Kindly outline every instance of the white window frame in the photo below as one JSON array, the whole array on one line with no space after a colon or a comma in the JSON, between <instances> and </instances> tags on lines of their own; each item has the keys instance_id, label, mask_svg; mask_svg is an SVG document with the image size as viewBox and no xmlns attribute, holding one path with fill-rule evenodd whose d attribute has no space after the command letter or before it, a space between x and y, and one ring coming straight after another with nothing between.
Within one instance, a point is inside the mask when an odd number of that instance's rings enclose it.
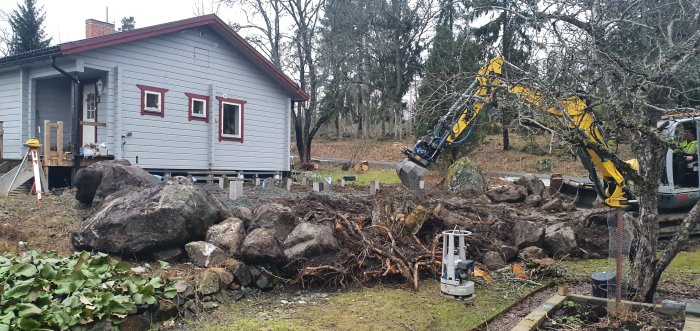
<instances>
[{"instance_id":1,"label":"white window frame","mask_svg":"<svg viewBox=\"0 0 700 331\"><path fill-rule=\"evenodd\" d=\"M144 101L143 99L144 111L145 112L161 114L162 112L163 106L162 101L163 103L163 94L164 93L155 91L149 90L145 90L143 95ZM147 103L148 97L149 94L154 95L156 95L158 99L158 107L148 107Z\"/></svg>"},{"instance_id":2,"label":"white window frame","mask_svg":"<svg viewBox=\"0 0 700 331\"><path fill-rule=\"evenodd\" d=\"M220 122L219 126L220 126L221 137L225 138L234 139L242 139L242 118L243 104L239 103L226 101L221 101L221 115L222 117L219 122ZM224 128L223 126L225 121L224 120L225 112L224 108L226 104L237 106L238 108L237 125L237 129L238 135L228 134L224 133Z\"/></svg>"},{"instance_id":3,"label":"white window frame","mask_svg":"<svg viewBox=\"0 0 700 331\"><path fill-rule=\"evenodd\" d=\"M191 116L197 118L206 119L207 117L207 111L208 103L206 99L192 97L190 102ZM195 108L194 105L196 101L202 102L203 104L202 111L201 115L194 112Z\"/></svg>"}]
</instances>

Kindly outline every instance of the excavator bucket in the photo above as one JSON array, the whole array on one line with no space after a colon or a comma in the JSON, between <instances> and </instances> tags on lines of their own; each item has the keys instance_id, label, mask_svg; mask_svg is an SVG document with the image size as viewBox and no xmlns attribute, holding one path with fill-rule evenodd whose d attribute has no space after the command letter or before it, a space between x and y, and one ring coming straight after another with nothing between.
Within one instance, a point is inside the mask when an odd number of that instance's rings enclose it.
<instances>
[{"instance_id":1,"label":"excavator bucket","mask_svg":"<svg viewBox=\"0 0 700 331\"><path fill-rule=\"evenodd\" d=\"M415 190L420 189L420 183L423 177L428 174L428 170L407 158L397 164L397 173L403 185L410 189Z\"/></svg>"},{"instance_id":2,"label":"excavator bucket","mask_svg":"<svg viewBox=\"0 0 700 331\"><path fill-rule=\"evenodd\" d=\"M565 180L560 176L553 175L550 179L550 194L557 193L572 197L574 200L574 205L577 208L593 208L593 204L598 198L598 194L591 183L584 183L569 179L570 180Z\"/></svg>"}]
</instances>

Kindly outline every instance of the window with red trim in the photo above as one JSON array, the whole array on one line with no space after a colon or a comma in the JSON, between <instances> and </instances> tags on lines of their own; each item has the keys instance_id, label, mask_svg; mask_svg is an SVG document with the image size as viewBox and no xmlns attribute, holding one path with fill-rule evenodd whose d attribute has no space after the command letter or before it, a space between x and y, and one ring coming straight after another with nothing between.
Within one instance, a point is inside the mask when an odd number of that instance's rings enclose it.
<instances>
[{"instance_id":1,"label":"window with red trim","mask_svg":"<svg viewBox=\"0 0 700 331\"><path fill-rule=\"evenodd\" d=\"M168 90L166 89L155 87L137 84L137 86L141 91L141 115L152 115L157 116L164 117L164 95Z\"/></svg>"},{"instance_id":2,"label":"window with red trim","mask_svg":"<svg viewBox=\"0 0 700 331\"><path fill-rule=\"evenodd\" d=\"M189 121L201 121L208 122L209 116L208 117L209 97L207 96L190 93L185 93L189 98L188 102L189 106Z\"/></svg>"},{"instance_id":3,"label":"window with red trim","mask_svg":"<svg viewBox=\"0 0 700 331\"><path fill-rule=\"evenodd\" d=\"M216 97L219 101L219 140L222 141L226 140L243 142L244 120L244 108L246 101L220 97Z\"/></svg>"}]
</instances>

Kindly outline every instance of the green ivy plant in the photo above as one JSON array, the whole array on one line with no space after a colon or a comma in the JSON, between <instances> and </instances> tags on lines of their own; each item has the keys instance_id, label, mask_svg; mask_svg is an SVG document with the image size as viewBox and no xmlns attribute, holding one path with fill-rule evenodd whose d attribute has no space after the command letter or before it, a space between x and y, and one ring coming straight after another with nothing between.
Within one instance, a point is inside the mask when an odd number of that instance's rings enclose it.
<instances>
[{"instance_id":1,"label":"green ivy plant","mask_svg":"<svg viewBox=\"0 0 700 331\"><path fill-rule=\"evenodd\" d=\"M0 256L0 331L13 330L86 330L96 321L108 321L115 325L119 324L127 315L135 313L138 305L154 305L158 298L174 298L177 293L173 281L168 282L167 287L159 277L150 278L132 274L127 264L110 259L106 254L91 255L87 252L76 253L71 257L65 258L53 253L39 253L31 251L21 257Z\"/></svg>"}]
</instances>

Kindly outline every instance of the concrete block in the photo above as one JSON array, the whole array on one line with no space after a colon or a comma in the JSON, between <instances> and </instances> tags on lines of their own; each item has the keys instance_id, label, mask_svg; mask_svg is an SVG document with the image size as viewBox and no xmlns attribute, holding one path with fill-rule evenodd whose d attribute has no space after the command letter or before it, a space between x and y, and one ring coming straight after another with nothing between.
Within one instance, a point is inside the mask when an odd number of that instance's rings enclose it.
<instances>
[{"instance_id":1,"label":"concrete block","mask_svg":"<svg viewBox=\"0 0 700 331\"><path fill-rule=\"evenodd\" d=\"M303 177L302 180L302 186L305 187L306 187L308 183L307 184L308 179L307 177Z\"/></svg>"},{"instance_id":2,"label":"concrete block","mask_svg":"<svg viewBox=\"0 0 700 331\"><path fill-rule=\"evenodd\" d=\"M274 186L274 183L272 179L266 179L262 181L262 186L264 189L268 189Z\"/></svg>"},{"instance_id":3,"label":"concrete block","mask_svg":"<svg viewBox=\"0 0 700 331\"><path fill-rule=\"evenodd\" d=\"M376 195L377 191L377 190L376 186L372 183L370 185L370 190L369 194L372 195Z\"/></svg>"},{"instance_id":4,"label":"concrete block","mask_svg":"<svg viewBox=\"0 0 700 331\"><path fill-rule=\"evenodd\" d=\"M654 305L654 311L669 315L682 315L686 309L686 305L684 302L680 302L671 300L662 300L661 304Z\"/></svg>"},{"instance_id":5,"label":"concrete block","mask_svg":"<svg viewBox=\"0 0 700 331\"><path fill-rule=\"evenodd\" d=\"M292 179L290 178L286 178L285 181L285 186L287 191L291 191L292 181Z\"/></svg>"},{"instance_id":6,"label":"concrete block","mask_svg":"<svg viewBox=\"0 0 700 331\"><path fill-rule=\"evenodd\" d=\"M328 192L332 191L332 184L328 184L327 182L323 182L322 185L322 191L324 192Z\"/></svg>"},{"instance_id":7,"label":"concrete block","mask_svg":"<svg viewBox=\"0 0 700 331\"><path fill-rule=\"evenodd\" d=\"M345 187L345 179L340 179L339 182L340 187Z\"/></svg>"},{"instance_id":8,"label":"concrete block","mask_svg":"<svg viewBox=\"0 0 700 331\"><path fill-rule=\"evenodd\" d=\"M256 176L255 180L255 184L256 188L258 186L260 186L261 182L259 177L258 179Z\"/></svg>"},{"instance_id":9,"label":"concrete block","mask_svg":"<svg viewBox=\"0 0 700 331\"><path fill-rule=\"evenodd\" d=\"M243 181L234 181L230 183L229 188L229 198L233 200L235 200L243 196Z\"/></svg>"},{"instance_id":10,"label":"concrete block","mask_svg":"<svg viewBox=\"0 0 700 331\"><path fill-rule=\"evenodd\" d=\"M225 187L225 180L227 180L223 177L219 177L218 180L218 184L220 188L220 189L224 189Z\"/></svg>"},{"instance_id":11,"label":"concrete block","mask_svg":"<svg viewBox=\"0 0 700 331\"><path fill-rule=\"evenodd\" d=\"M691 315L698 317L700 317L700 300L691 299L687 301L686 306L686 314Z\"/></svg>"},{"instance_id":12,"label":"concrete block","mask_svg":"<svg viewBox=\"0 0 700 331\"><path fill-rule=\"evenodd\" d=\"M419 185L419 190L424 190L425 188L425 182L422 180L420 180Z\"/></svg>"},{"instance_id":13,"label":"concrete block","mask_svg":"<svg viewBox=\"0 0 700 331\"><path fill-rule=\"evenodd\" d=\"M313 182L313 191L317 192L321 191L320 190L319 182Z\"/></svg>"}]
</instances>

